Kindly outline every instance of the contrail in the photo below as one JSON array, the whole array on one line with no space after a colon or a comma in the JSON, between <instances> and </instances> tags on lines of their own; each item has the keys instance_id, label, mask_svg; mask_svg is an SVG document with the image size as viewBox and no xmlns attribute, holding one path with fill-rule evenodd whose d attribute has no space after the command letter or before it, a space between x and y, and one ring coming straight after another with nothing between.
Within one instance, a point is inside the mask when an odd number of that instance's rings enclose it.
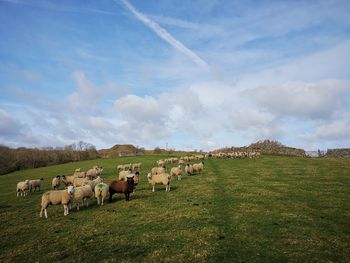
<instances>
[{"instance_id":1,"label":"contrail","mask_svg":"<svg viewBox=\"0 0 350 263\"><path fill-rule=\"evenodd\" d=\"M176 39L167 31L145 15L140 12L132 5L126 0L121 0L121 1L130 12L138 19L151 29L160 37L167 42L176 49L185 55L198 65L204 69L208 71L209 71L210 68L207 62L206 62L202 59L196 54Z\"/></svg>"}]
</instances>

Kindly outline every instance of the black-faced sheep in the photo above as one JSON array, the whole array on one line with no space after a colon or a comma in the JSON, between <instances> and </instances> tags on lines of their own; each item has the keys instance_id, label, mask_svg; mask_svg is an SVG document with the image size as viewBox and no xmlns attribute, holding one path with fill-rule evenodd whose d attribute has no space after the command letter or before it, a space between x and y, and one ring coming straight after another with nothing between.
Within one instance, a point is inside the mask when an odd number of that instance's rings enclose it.
<instances>
[{"instance_id":1,"label":"black-faced sheep","mask_svg":"<svg viewBox=\"0 0 350 263\"><path fill-rule=\"evenodd\" d=\"M132 193L134 189L134 181L133 177L127 177L127 180L125 181L119 181L115 180L110 183L109 186L109 203L110 201L111 203L113 194L118 193L124 193L126 201L129 201L130 199L130 193Z\"/></svg>"}]
</instances>

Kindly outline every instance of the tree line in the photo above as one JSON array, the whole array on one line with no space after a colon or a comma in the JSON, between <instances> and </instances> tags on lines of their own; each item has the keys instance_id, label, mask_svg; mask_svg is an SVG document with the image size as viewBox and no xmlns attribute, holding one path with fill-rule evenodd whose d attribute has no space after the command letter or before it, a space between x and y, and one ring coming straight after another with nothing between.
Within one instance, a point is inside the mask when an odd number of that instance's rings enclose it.
<instances>
[{"instance_id":1,"label":"tree line","mask_svg":"<svg viewBox=\"0 0 350 263\"><path fill-rule=\"evenodd\" d=\"M94 159L99 158L99 154L94 145L81 141L80 142L69 145L63 147L59 147L53 148L54 147L38 148L26 148L22 147L14 149L6 146L0 146L0 175L19 170L31 168L35 168L64 163L71 162L86 160L90 160Z\"/></svg>"}]
</instances>

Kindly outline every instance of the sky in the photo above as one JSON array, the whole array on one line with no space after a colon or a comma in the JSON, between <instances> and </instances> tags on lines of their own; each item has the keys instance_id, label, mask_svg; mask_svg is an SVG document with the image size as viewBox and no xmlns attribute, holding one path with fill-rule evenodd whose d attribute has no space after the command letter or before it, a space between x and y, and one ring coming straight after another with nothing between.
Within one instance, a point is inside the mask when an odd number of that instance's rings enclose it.
<instances>
[{"instance_id":1,"label":"sky","mask_svg":"<svg viewBox=\"0 0 350 263\"><path fill-rule=\"evenodd\" d=\"M187 150L211 150L223 147L242 146L264 139L277 140L286 145L309 150L350 147L350 2L346 0L312 1L281 1L187 0L179 1L163 0L99 0L75 1L0 0L0 144L12 147L58 147L81 141L93 144L98 149L109 148L116 144L130 143L148 149L157 147Z\"/></svg>"}]
</instances>

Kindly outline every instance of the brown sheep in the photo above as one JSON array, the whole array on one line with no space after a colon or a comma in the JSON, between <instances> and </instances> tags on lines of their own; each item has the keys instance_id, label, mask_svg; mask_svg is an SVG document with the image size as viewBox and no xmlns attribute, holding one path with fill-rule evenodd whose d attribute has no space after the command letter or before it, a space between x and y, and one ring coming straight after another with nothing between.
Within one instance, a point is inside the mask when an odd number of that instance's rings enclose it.
<instances>
[{"instance_id":1,"label":"brown sheep","mask_svg":"<svg viewBox=\"0 0 350 263\"><path fill-rule=\"evenodd\" d=\"M124 193L126 201L129 201L130 199L130 193L132 193L134 189L134 181L133 177L127 177L127 179L126 181L122 181L114 180L110 183L109 188L109 203L110 201L111 203L113 194L118 193Z\"/></svg>"}]
</instances>

